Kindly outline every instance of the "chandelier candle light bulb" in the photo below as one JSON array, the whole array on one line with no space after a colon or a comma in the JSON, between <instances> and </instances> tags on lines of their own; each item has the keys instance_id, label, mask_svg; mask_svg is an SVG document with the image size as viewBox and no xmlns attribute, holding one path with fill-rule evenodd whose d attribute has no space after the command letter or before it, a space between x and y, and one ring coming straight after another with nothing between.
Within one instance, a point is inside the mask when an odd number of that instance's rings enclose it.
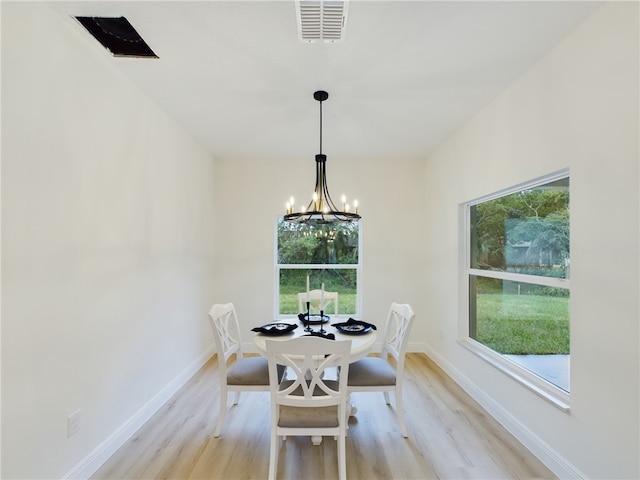
<instances>
[{"instance_id":1,"label":"chandelier candle light bulb","mask_svg":"<svg viewBox=\"0 0 640 480\"><path fill-rule=\"evenodd\" d=\"M293 212L294 204L294 197L290 197L289 201L286 204L286 215L290 214Z\"/></svg>"}]
</instances>

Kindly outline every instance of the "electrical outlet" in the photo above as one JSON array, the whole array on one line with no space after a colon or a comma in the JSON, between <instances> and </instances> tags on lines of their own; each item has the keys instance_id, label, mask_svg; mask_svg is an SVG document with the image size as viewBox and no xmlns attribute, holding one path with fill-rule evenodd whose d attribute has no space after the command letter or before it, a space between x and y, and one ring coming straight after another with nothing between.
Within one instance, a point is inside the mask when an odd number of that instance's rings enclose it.
<instances>
[{"instance_id":1,"label":"electrical outlet","mask_svg":"<svg viewBox=\"0 0 640 480\"><path fill-rule=\"evenodd\" d=\"M80 427L80 411L78 410L67 417L67 433L68 439L74 435L79 431Z\"/></svg>"}]
</instances>

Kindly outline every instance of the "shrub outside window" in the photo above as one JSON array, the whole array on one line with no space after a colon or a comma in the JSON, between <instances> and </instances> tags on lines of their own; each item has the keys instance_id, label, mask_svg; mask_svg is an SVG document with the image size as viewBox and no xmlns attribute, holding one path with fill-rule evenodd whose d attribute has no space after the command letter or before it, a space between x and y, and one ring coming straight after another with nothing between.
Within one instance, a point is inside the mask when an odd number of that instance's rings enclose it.
<instances>
[{"instance_id":1,"label":"shrub outside window","mask_svg":"<svg viewBox=\"0 0 640 480\"><path fill-rule=\"evenodd\" d=\"M570 343L569 324L570 231L569 226L569 176L565 173L557 175L467 204L468 258L467 266L468 295L468 337L494 352L568 393Z\"/></svg>"},{"instance_id":2,"label":"shrub outside window","mask_svg":"<svg viewBox=\"0 0 640 480\"><path fill-rule=\"evenodd\" d=\"M276 298L276 317L299 314L297 293L306 292L308 276L310 290L320 289L323 283L326 292L338 292L338 315L343 316L357 316L360 310L359 291L360 267L360 223L353 223L330 225L314 225L291 223L279 218L276 227L276 283L277 287ZM317 313L317 305L311 304L311 313ZM328 314L333 316L333 307L329 306Z\"/></svg>"}]
</instances>

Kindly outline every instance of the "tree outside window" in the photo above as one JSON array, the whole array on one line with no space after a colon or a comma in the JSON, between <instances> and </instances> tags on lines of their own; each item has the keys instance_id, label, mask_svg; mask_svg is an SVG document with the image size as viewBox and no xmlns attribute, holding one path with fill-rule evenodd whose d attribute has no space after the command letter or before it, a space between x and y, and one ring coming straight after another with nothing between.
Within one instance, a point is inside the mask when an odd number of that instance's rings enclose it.
<instances>
[{"instance_id":1,"label":"tree outside window","mask_svg":"<svg viewBox=\"0 0 640 480\"><path fill-rule=\"evenodd\" d=\"M360 258L359 223L352 223L332 225L311 225L286 222L281 218L277 221L276 269L278 280L277 285L278 315L291 315L299 313L297 294L305 292L308 276L310 289L320 289L323 283L326 291L338 292L339 315L357 315L359 311L358 290L359 282Z\"/></svg>"},{"instance_id":2,"label":"tree outside window","mask_svg":"<svg viewBox=\"0 0 640 480\"><path fill-rule=\"evenodd\" d=\"M569 316L570 240L569 217L569 177L565 177L520 189L514 192L468 205L469 257L468 279L469 283L469 337L498 353L516 359L520 356L547 355L570 355ZM568 384L558 385L568 391ZM553 377L544 379L554 383ZM544 373L533 371L544 378Z\"/></svg>"}]
</instances>

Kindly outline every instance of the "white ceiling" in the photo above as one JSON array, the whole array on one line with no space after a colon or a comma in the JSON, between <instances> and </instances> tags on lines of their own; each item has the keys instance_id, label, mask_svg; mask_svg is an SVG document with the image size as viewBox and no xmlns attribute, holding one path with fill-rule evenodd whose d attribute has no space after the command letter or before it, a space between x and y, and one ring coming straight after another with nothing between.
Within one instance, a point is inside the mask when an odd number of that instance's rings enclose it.
<instances>
[{"instance_id":1,"label":"white ceiling","mask_svg":"<svg viewBox=\"0 0 640 480\"><path fill-rule=\"evenodd\" d=\"M330 157L423 157L524 73L599 6L599 2L475 1L378 1L350 0L345 40L338 44L307 44L298 39L294 1L125 1L98 1L49 3L56 11L64 15L126 16L160 59L114 58L74 21L69 21L70 28L78 29L78 37L114 65L219 158L239 157L272 158L313 157L319 150L319 105L313 98L314 90L328 90L329 98L323 105L323 152Z\"/></svg>"}]
</instances>

